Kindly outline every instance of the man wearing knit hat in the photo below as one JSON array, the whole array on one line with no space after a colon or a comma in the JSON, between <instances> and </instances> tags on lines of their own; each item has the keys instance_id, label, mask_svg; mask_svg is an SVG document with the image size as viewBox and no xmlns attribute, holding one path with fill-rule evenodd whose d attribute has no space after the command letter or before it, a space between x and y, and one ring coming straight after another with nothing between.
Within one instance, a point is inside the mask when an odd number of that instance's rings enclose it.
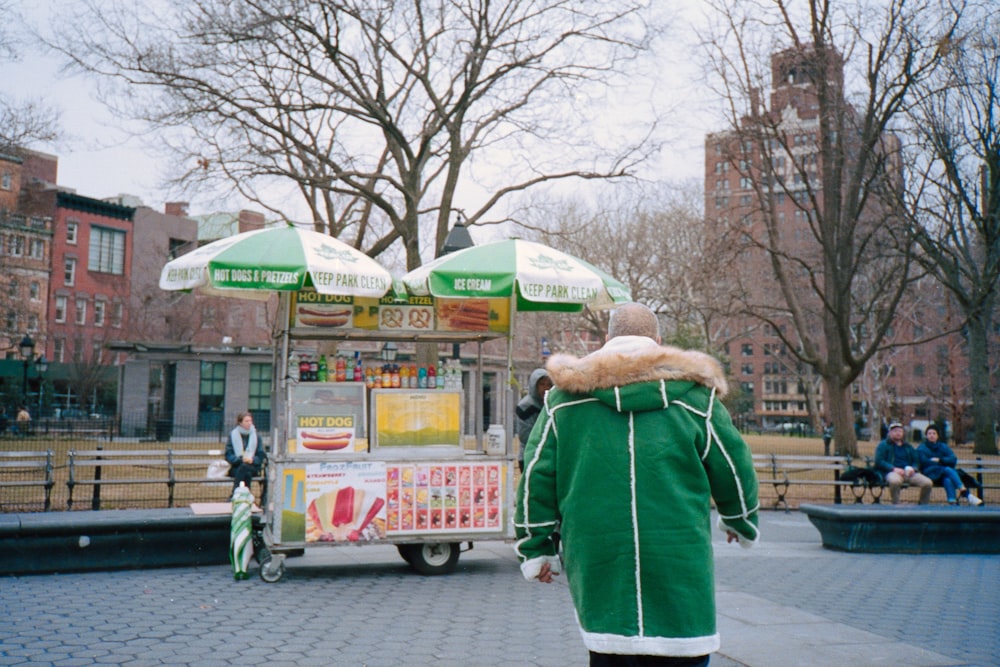
<instances>
[{"instance_id":1,"label":"man wearing knit hat","mask_svg":"<svg viewBox=\"0 0 1000 667\"><path fill-rule=\"evenodd\" d=\"M915 448L905 442L903 424L893 421L889 426L888 436L876 447L875 460L875 468L883 477L890 490L891 504L899 504L901 486L905 482L920 489L919 504L929 504L933 481L919 472L919 457Z\"/></svg>"}]
</instances>

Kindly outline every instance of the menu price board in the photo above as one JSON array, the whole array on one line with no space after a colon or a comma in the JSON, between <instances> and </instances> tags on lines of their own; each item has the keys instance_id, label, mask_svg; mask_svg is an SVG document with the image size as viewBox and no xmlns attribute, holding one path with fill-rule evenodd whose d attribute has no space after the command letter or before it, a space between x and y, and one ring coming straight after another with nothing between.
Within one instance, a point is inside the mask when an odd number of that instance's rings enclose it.
<instances>
[{"instance_id":1,"label":"menu price board","mask_svg":"<svg viewBox=\"0 0 1000 667\"><path fill-rule=\"evenodd\" d=\"M503 463L479 463L447 462L437 463L388 464L386 471L386 532L387 536L433 532L437 533L494 532L501 529L504 500Z\"/></svg>"},{"instance_id":2,"label":"menu price board","mask_svg":"<svg viewBox=\"0 0 1000 667\"><path fill-rule=\"evenodd\" d=\"M451 332L504 333L510 329L510 298L470 299L436 298L429 296L409 296L405 298L387 296L380 299L320 294L312 290L302 290L294 294L290 326L334 332L343 329L353 329L390 332L422 332L445 331Z\"/></svg>"}]
</instances>

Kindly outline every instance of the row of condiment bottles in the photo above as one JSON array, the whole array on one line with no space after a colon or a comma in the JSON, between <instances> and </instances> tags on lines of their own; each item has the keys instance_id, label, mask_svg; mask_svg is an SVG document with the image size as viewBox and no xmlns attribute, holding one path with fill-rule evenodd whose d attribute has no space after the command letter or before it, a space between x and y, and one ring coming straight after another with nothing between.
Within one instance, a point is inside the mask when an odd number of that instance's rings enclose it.
<instances>
[{"instance_id":1,"label":"row of condiment bottles","mask_svg":"<svg viewBox=\"0 0 1000 667\"><path fill-rule=\"evenodd\" d=\"M298 359L294 353L289 362L289 374L292 379L301 382L365 382L367 388L462 389L462 374L460 361L456 359L440 360L436 367L432 365L426 367L413 365L387 363L379 367L363 366L359 351L352 357L346 357L338 354L335 360L333 374L329 370L326 356L312 357L305 355Z\"/></svg>"}]
</instances>

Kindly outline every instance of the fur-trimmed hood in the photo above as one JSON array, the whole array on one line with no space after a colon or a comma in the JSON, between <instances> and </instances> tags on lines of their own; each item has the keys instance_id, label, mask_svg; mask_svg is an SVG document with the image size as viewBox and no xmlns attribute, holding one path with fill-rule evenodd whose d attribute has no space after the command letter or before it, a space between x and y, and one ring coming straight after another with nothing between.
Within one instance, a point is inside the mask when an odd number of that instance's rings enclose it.
<instances>
[{"instance_id":1,"label":"fur-trimmed hood","mask_svg":"<svg viewBox=\"0 0 1000 667\"><path fill-rule=\"evenodd\" d=\"M717 360L705 353L659 345L650 338L634 336L620 336L610 340L600 349L582 358L561 354L552 356L545 367L557 388L576 394L589 394L595 391L639 383L663 380L672 381L689 381L714 389L720 398L728 392L728 386L721 366Z\"/></svg>"}]
</instances>

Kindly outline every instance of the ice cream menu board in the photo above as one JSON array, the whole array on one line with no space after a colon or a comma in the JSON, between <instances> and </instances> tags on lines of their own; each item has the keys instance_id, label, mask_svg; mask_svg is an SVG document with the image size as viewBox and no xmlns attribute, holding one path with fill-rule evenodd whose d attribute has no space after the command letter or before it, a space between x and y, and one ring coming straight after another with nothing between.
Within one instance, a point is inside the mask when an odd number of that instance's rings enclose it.
<instances>
[{"instance_id":1,"label":"ice cream menu board","mask_svg":"<svg viewBox=\"0 0 1000 667\"><path fill-rule=\"evenodd\" d=\"M386 464L382 462L325 462L306 466L306 498L305 537L307 542L367 542L382 539L386 536Z\"/></svg>"},{"instance_id":2,"label":"ice cream menu board","mask_svg":"<svg viewBox=\"0 0 1000 667\"><path fill-rule=\"evenodd\" d=\"M356 445L364 447L363 441L366 410L365 397L365 387L363 383L303 383L292 387L292 395L290 421L291 433L296 437L288 442L289 454L328 454L349 453L355 451Z\"/></svg>"},{"instance_id":3,"label":"ice cream menu board","mask_svg":"<svg viewBox=\"0 0 1000 667\"><path fill-rule=\"evenodd\" d=\"M504 488L502 482L503 463L415 463L411 464L388 464L386 471L386 531L390 536L411 533L438 532L484 532L501 530Z\"/></svg>"}]
</instances>

